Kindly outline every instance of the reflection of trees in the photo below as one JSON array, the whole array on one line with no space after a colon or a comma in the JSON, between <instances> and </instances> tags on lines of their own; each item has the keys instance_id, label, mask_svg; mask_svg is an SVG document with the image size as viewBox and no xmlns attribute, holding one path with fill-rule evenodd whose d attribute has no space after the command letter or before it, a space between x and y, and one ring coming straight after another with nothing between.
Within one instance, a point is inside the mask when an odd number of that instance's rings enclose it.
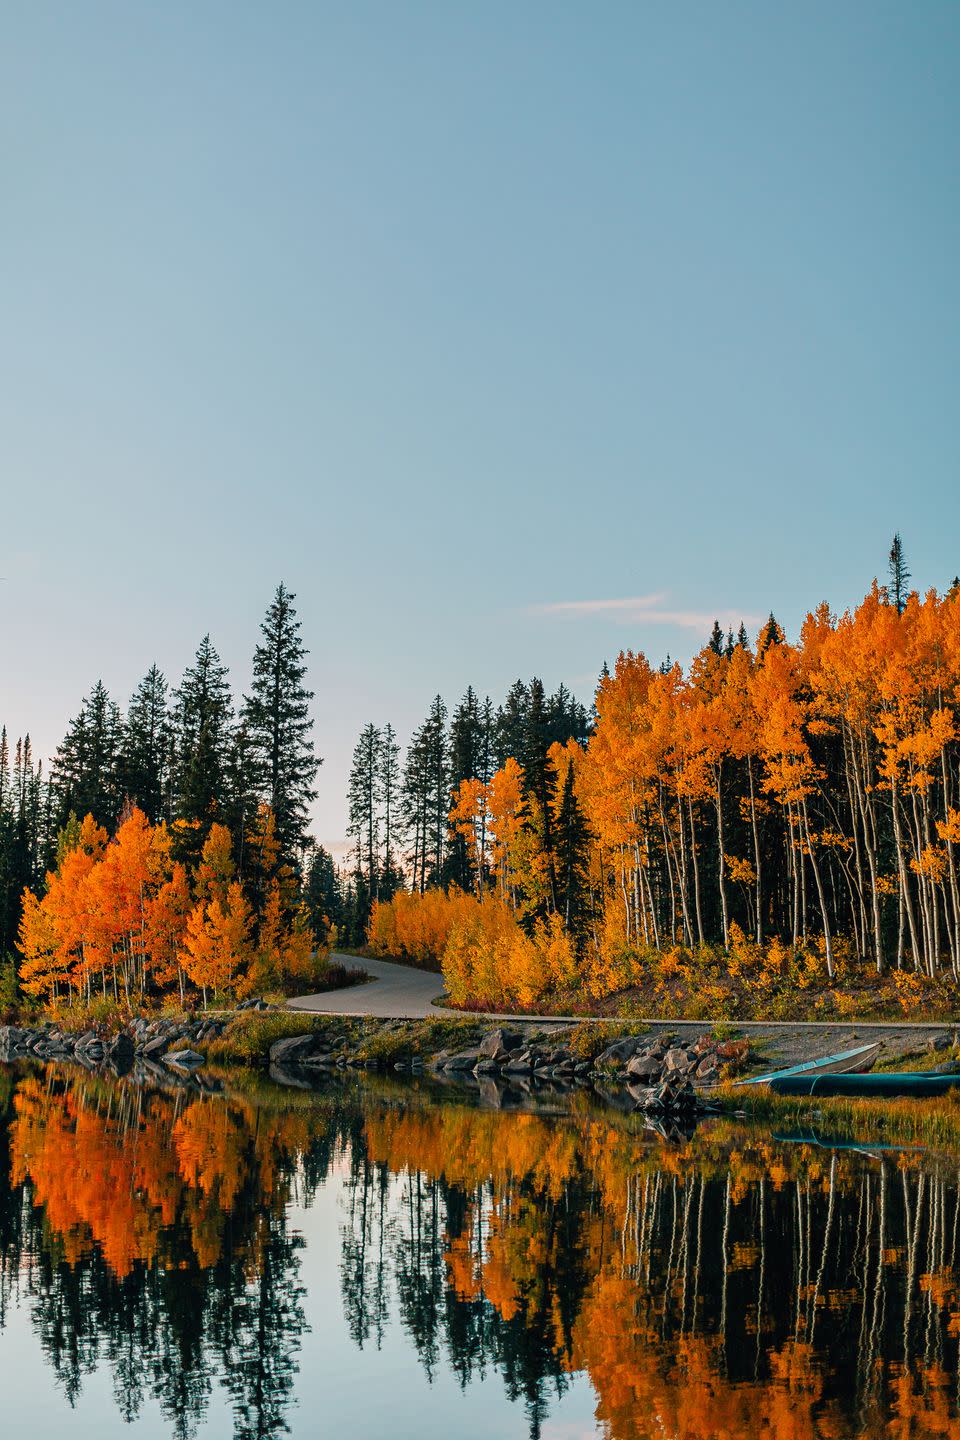
<instances>
[{"instance_id":1,"label":"reflection of trees","mask_svg":"<svg viewBox=\"0 0 960 1440\"><path fill-rule=\"evenodd\" d=\"M913 1156L871 1158L804 1145L782 1146L723 1124L680 1146L655 1148L630 1129L586 1119L556 1121L453 1107L409 1109L369 1106L363 1160L353 1166L344 1248L354 1253L357 1218L364 1218L366 1255L386 1254L401 1316L431 1376L443 1357L465 1383L490 1365L500 1369L509 1394L526 1405L532 1435L538 1433L551 1393L572 1371L587 1370L598 1394L598 1414L616 1440L644 1440L652 1434L846 1435L960 1435L957 1394L960 1281L956 1269L960 1215L956 1170ZM365 1296L383 1294L384 1276L355 1285L356 1271L344 1266L344 1296L354 1327L364 1327ZM377 1174L379 1205L364 1203L361 1191ZM380 1176L385 1168L394 1176L385 1202Z\"/></svg>"},{"instance_id":2,"label":"reflection of trees","mask_svg":"<svg viewBox=\"0 0 960 1440\"><path fill-rule=\"evenodd\" d=\"M285 1431L304 1323L297 1240L287 1229L286 1209L295 1175L309 1193L321 1183L336 1145L326 1111L269 1111L244 1101L148 1091L85 1077L65 1083L26 1075L0 1095L0 1158L14 1183L0 1187L0 1321L16 1274L46 1357L71 1404L77 1399L85 1376L105 1362L110 1368L118 1411L126 1421L136 1419L148 1394L156 1398L176 1437L190 1436L203 1418L215 1379L231 1396L238 1440L261 1440Z\"/></svg>"},{"instance_id":3,"label":"reflection of trees","mask_svg":"<svg viewBox=\"0 0 960 1440\"><path fill-rule=\"evenodd\" d=\"M16 1286L59 1384L72 1402L95 1367L109 1366L119 1413L132 1420L153 1396L177 1438L192 1436L220 1386L232 1401L237 1440L266 1440L287 1430L304 1321L298 1238L288 1230L287 1207L294 1194L308 1202L335 1168L346 1175L340 1271L346 1321L357 1345L380 1345L393 1314L431 1378L447 1367L464 1386L495 1370L538 1436L553 1399L575 1371L589 1374L611 1440L724 1433L811 1440L835 1436L957 1436L960 1210L956 1167L914 1154L872 1156L780 1143L722 1121L677 1144L652 1143L630 1120L583 1111L556 1118L425 1103L410 1091L345 1088L336 1108L313 1097L276 1108L234 1096L170 1095L90 1078L20 1077L0 1071L0 1160L14 1183L0 1188L0 1324Z\"/></svg>"}]
</instances>

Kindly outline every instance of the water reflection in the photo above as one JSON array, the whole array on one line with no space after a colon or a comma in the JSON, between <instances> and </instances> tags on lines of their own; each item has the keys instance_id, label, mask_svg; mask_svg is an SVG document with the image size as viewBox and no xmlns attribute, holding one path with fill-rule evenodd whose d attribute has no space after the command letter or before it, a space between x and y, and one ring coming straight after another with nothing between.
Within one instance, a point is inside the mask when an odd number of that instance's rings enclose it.
<instances>
[{"instance_id":1,"label":"water reflection","mask_svg":"<svg viewBox=\"0 0 960 1440\"><path fill-rule=\"evenodd\" d=\"M537 1436L576 1375L586 1373L595 1392L598 1432L619 1440L654 1436L958 1436L958 1166L914 1151L864 1153L782 1141L725 1121L668 1144L642 1131L635 1120L577 1102L564 1116L496 1112L408 1087L369 1083L296 1096L250 1082L219 1097L36 1070L0 1078L0 1326L28 1322L69 1401L98 1366L110 1370L118 1414L133 1420L151 1395L161 1406L171 1435L190 1436L226 1394L238 1438L277 1436L292 1426L310 1269L294 1224L325 1185L341 1188L340 1278L343 1320L355 1348L373 1366L392 1327L405 1336L410 1360L433 1378L448 1371L481 1406L477 1380L498 1373L516 1407L517 1432Z\"/></svg>"}]
</instances>

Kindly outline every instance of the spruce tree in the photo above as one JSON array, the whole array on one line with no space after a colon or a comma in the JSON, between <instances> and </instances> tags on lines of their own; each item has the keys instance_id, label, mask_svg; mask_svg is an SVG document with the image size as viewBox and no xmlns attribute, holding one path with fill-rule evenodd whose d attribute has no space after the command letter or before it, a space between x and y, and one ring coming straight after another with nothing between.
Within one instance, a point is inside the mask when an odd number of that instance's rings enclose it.
<instances>
[{"instance_id":1,"label":"spruce tree","mask_svg":"<svg viewBox=\"0 0 960 1440\"><path fill-rule=\"evenodd\" d=\"M529 821L538 832L547 868L548 910L556 911L556 880L552 817L552 813L556 784L556 773L548 752L552 742L543 684L536 676L531 682L521 761L526 812Z\"/></svg>"},{"instance_id":2,"label":"spruce tree","mask_svg":"<svg viewBox=\"0 0 960 1440\"><path fill-rule=\"evenodd\" d=\"M906 563L900 535L895 533L888 558L888 567L890 578L888 592L891 600L897 611L898 615L902 615L907 603L908 589L911 573Z\"/></svg>"},{"instance_id":3,"label":"spruce tree","mask_svg":"<svg viewBox=\"0 0 960 1440\"><path fill-rule=\"evenodd\" d=\"M579 945L582 941L585 922L588 914L589 888L588 876L589 830L575 793L574 769L572 763L567 769L556 826L557 908L563 919L565 927Z\"/></svg>"},{"instance_id":4,"label":"spruce tree","mask_svg":"<svg viewBox=\"0 0 960 1440\"><path fill-rule=\"evenodd\" d=\"M166 771L169 759L171 728L167 705L167 682L155 663L147 672L130 701L127 713L120 756L120 786L124 798L137 805L152 823L156 823L163 813L167 782Z\"/></svg>"},{"instance_id":5,"label":"spruce tree","mask_svg":"<svg viewBox=\"0 0 960 1440\"><path fill-rule=\"evenodd\" d=\"M354 749L348 784L348 833L355 840L358 871L365 872L366 892L371 900L377 898L380 872L379 853L380 828L377 799L381 746L381 737L378 728L371 723L364 727Z\"/></svg>"},{"instance_id":6,"label":"spruce tree","mask_svg":"<svg viewBox=\"0 0 960 1440\"><path fill-rule=\"evenodd\" d=\"M233 709L227 671L207 633L202 639L192 666L187 669L175 694L175 811L178 818L199 823L196 848L198 854L210 825L222 810L227 788L227 770L233 723Z\"/></svg>"},{"instance_id":7,"label":"spruce tree","mask_svg":"<svg viewBox=\"0 0 960 1440\"><path fill-rule=\"evenodd\" d=\"M479 778L483 743L483 725L480 706L476 693L471 685L453 713L450 728L450 764L449 787L453 795L465 780ZM450 841L446 872L449 879L466 891L471 887L471 859L464 835L456 834Z\"/></svg>"},{"instance_id":8,"label":"spruce tree","mask_svg":"<svg viewBox=\"0 0 960 1440\"><path fill-rule=\"evenodd\" d=\"M343 927L343 896L340 877L331 855L319 844L312 851L308 867L304 896L315 940L319 944L323 942L328 925L334 925L340 933Z\"/></svg>"},{"instance_id":9,"label":"spruce tree","mask_svg":"<svg viewBox=\"0 0 960 1440\"><path fill-rule=\"evenodd\" d=\"M317 797L314 783L320 762L313 749L309 703L314 694L305 685L307 652L300 636L301 625L293 604L296 597L280 583L261 626L262 640L254 652L251 692L243 705L243 718L250 735L259 794L273 808L281 855L290 862L298 861L305 845L310 803Z\"/></svg>"},{"instance_id":10,"label":"spruce tree","mask_svg":"<svg viewBox=\"0 0 960 1440\"><path fill-rule=\"evenodd\" d=\"M507 759L512 757L520 761L523 752L527 715L529 707L529 693L526 685L519 678L510 688L503 706L498 709L496 729L496 754L497 768L501 768Z\"/></svg>"},{"instance_id":11,"label":"spruce tree","mask_svg":"<svg viewBox=\"0 0 960 1440\"><path fill-rule=\"evenodd\" d=\"M118 817L122 801L119 782L120 756L123 731L118 707L111 699L102 681L98 681L82 704L79 714L69 724L67 733L56 752L53 767L53 784L55 789L57 817L60 823L72 809L81 817L89 813L101 824L111 829Z\"/></svg>"},{"instance_id":12,"label":"spruce tree","mask_svg":"<svg viewBox=\"0 0 960 1440\"><path fill-rule=\"evenodd\" d=\"M396 837L398 813L400 802L400 776L399 761L400 749L393 726L388 722L381 731L377 771L377 803L379 808L383 841L383 857L380 880L379 894L381 899L389 899L402 884L402 876L397 862L396 849Z\"/></svg>"}]
</instances>

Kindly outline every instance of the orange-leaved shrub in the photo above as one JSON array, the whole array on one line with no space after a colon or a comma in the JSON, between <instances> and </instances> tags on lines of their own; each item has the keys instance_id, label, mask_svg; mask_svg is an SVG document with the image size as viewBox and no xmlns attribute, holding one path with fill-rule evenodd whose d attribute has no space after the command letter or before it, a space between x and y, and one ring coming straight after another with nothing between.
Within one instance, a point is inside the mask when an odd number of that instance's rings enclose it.
<instances>
[{"instance_id":1,"label":"orange-leaved shrub","mask_svg":"<svg viewBox=\"0 0 960 1440\"><path fill-rule=\"evenodd\" d=\"M451 1001L460 1007L485 1009L530 1009L570 990L578 982L578 967L573 945L558 916L537 922L530 933L522 927L513 908L499 898L490 896L480 900L452 887L450 891L428 890L424 894L403 892L374 907L369 930L369 943L375 954L402 956L421 964L439 962Z\"/></svg>"}]
</instances>

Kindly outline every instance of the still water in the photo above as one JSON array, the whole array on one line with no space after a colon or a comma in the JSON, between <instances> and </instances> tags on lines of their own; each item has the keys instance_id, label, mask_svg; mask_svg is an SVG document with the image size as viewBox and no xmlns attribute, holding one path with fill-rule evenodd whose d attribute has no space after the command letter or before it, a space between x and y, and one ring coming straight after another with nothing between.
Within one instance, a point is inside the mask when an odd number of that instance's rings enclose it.
<instances>
[{"instance_id":1,"label":"still water","mask_svg":"<svg viewBox=\"0 0 960 1440\"><path fill-rule=\"evenodd\" d=\"M220 1093L172 1091L60 1070L0 1068L0 1391L3 1434L31 1437L263 1437L364 1436L639 1440L643 1437L958 1437L958 1162L918 1151L837 1149L717 1120L669 1140L580 1097L540 1113L492 1109L467 1096L375 1080L333 1081L313 1094L229 1079Z\"/></svg>"}]
</instances>

